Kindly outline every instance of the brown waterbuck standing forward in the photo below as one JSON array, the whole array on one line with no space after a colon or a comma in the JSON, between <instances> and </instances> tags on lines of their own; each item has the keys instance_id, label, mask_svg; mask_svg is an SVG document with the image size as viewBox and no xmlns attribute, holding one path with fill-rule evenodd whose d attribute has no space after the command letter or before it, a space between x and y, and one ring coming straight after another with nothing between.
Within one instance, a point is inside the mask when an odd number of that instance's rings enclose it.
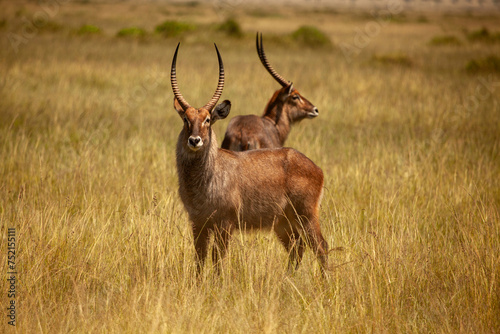
<instances>
[{"instance_id":1,"label":"brown waterbuck standing forward","mask_svg":"<svg viewBox=\"0 0 500 334\"><path fill-rule=\"evenodd\" d=\"M300 121L305 118L314 118L318 116L318 109L294 88L292 83L287 81L272 68L265 55L262 40L262 36L257 33L256 44L259 57L263 65L271 75L283 87L276 91L266 106L263 116L251 115L237 116L232 119L228 125L222 145L222 148L229 149L233 151L241 151L265 148L282 147L290 131L292 124Z\"/></svg>"},{"instance_id":2,"label":"brown waterbuck standing forward","mask_svg":"<svg viewBox=\"0 0 500 334\"><path fill-rule=\"evenodd\" d=\"M318 257L323 273L327 262L328 246L320 230L319 217L319 209L323 188L323 171L309 159L298 151L288 148L233 152L219 148L212 126L217 120L226 118L231 108L230 102L226 100L216 106L224 87L224 71L222 59L216 46L219 65L219 79L217 88L211 100L202 108L192 108L181 94L176 80L176 62L179 44L173 58L171 70L171 83L174 95L174 107L185 123L179 135L176 150L176 159L180 196L192 223L195 249L197 254L198 272L200 272L207 255L209 237L213 232L215 243L212 253L213 262L220 270L220 260L225 254L232 232L236 229L272 229L289 253L290 268L297 268L301 260L306 244L310 245Z\"/></svg>"}]
</instances>

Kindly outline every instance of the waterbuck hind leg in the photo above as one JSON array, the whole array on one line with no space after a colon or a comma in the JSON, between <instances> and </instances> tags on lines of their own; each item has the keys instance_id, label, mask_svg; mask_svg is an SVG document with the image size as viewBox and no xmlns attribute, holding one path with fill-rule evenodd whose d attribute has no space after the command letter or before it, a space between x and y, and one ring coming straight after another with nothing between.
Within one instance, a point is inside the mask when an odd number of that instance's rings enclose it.
<instances>
[{"instance_id":1,"label":"waterbuck hind leg","mask_svg":"<svg viewBox=\"0 0 500 334\"><path fill-rule=\"evenodd\" d=\"M319 262L323 276L326 276L326 272L328 259L328 243L324 238L321 232L319 223L319 219L313 217L309 222L308 226L305 229L307 242L315 253Z\"/></svg>"},{"instance_id":2,"label":"waterbuck hind leg","mask_svg":"<svg viewBox=\"0 0 500 334\"><path fill-rule=\"evenodd\" d=\"M297 270L302 260L303 255L305 250L305 244L303 240L303 239L297 231L294 235L295 241L294 246L291 250L290 257L290 265L291 269L296 270ZM295 266L292 265L295 263Z\"/></svg>"},{"instance_id":3,"label":"waterbuck hind leg","mask_svg":"<svg viewBox=\"0 0 500 334\"><path fill-rule=\"evenodd\" d=\"M292 272L298 269L300 264L302 260L305 249L305 243L303 239L298 232L295 231L291 236L290 240L290 244L287 250L289 253L289 262L288 271Z\"/></svg>"},{"instance_id":4,"label":"waterbuck hind leg","mask_svg":"<svg viewBox=\"0 0 500 334\"><path fill-rule=\"evenodd\" d=\"M285 248L289 255L289 260L288 269L291 273L298 268L302 259L305 248L305 245L298 231L292 228L291 224L285 219L284 219L274 227L274 231L278 238Z\"/></svg>"},{"instance_id":5,"label":"waterbuck hind leg","mask_svg":"<svg viewBox=\"0 0 500 334\"><path fill-rule=\"evenodd\" d=\"M316 256L319 262L323 276L326 276L326 271L328 259L328 243L324 238L321 232L318 215L313 213L308 212L307 214L302 215L296 212L295 213L295 223L296 229L301 231L302 242L308 245L312 249Z\"/></svg>"}]
</instances>

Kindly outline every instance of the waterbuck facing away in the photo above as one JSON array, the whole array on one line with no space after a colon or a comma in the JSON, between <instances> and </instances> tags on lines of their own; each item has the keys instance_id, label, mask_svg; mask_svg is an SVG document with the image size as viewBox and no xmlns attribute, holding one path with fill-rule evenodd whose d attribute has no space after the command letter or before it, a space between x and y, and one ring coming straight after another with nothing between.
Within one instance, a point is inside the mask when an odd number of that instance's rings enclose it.
<instances>
[{"instance_id":1,"label":"waterbuck facing away","mask_svg":"<svg viewBox=\"0 0 500 334\"><path fill-rule=\"evenodd\" d=\"M224 87L224 71L222 59L216 46L219 65L219 79L217 89L209 102L201 108L192 108L181 94L176 79L176 62L179 44L173 58L171 70L171 83L174 95L174 107L185 124L179 135L176 150L176 160L179 183L179 194L192 223L194 242L197 255L198 272L200 272L207 255L209 237L213 232L215 243L212 253L213 262L220 271L220 260L224 255L233 231L237 229L272 229L289 253L290 268L297 268L301 260L306 244L310 246L317 256L324 274L327 260L328 246L320 230L319 211L324 179L322 170L309 159L298 151L288 148L257 150L245 152L234 152L219 148L211 125L218 120L226 118L232 105L227 100L216 106Z\"/></svg>"},{"instance_id":2,"label":"waterbuck facing away","mask_svg":"<svg viewBox=\"0 0 500 334\"><path fill-rule=\"evenodd\" d=\"M237 116L232 119L228 125L222 145L222 148L229 149L233 151L242 151L254 149L282 147L290 132L292 124L300 121L306 118L314 118L318 116L318 109L294 88L292 83L287 81L272 68L265 54L262 41L262 36L257 33L256 44L258 55L263 65L271 75L283 87L276 91L266 106L263 116L251 115Z\"/></svg>"}]
</instances>

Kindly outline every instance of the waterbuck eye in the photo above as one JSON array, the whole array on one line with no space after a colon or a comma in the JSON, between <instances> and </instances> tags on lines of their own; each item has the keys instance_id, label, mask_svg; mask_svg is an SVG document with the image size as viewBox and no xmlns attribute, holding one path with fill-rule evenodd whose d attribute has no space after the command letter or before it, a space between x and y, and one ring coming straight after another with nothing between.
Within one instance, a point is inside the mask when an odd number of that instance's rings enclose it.
<instances>
[{"instance_id":1,"label":"waterbuck eye","mask_svg":"<svg viewBox=\"0 0 500 334\"><path fill-rule=\"evenodd\" d=\"M294 100L300 100L300 96L298 95L293 95L292 98Z\"/></svg>"},{"instance_id":2,"label":"waterbuck eye","mask_svg":"<svg viewBox=\"0 0 500 334\"><path fill-rule=\"evenodd\" d=\"M208 124L206 125L210 124L210 119L208 116L205 121L205 124Z\"/></svg>"}]
</instances>

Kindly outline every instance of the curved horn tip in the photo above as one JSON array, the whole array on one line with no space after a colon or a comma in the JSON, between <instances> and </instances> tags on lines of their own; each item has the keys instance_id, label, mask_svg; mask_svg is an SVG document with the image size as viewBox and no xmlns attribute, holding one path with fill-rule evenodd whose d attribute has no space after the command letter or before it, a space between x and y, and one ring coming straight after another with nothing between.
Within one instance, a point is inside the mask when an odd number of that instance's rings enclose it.
<instances>
[{"instance_id":1,"label":"curved horn tip","mask_svg":"<svg viewBox=\"0 0 500 334\"><path fill-rule=\"evenodd\" d=\"M220 97L221 96L224 85L224 68L222 58L215 42L214 44L217 54L219 65L219 79L216 91L215 92L211 99L204 107L204 109L206 109L210 111L214 108Z\"/></svg>"},{"instance_id":2,"label":"curved horn tip","mask_svg":"<svg viewBox=\"0 0 500 334\"><path fill-rule=\"evenodd\" d=\"M214 44L218 58L218 59L220 66L220 70L223 71L224 71L223 66L223 61L218 48L215 42Z\"/></svg>"},{"instance_id":3,"label":"curved horn tip","mask_svg":"<svg viewBox=\"0 0 500 334\"><path fill-rule=\"evenodd\" d=\"M256 48L259 55L260 58L259 42L259 32L257 32L256 35Z\"/></svg>"},{"instance_id":4,"label":"curved horn tip","mask_svg":"<svg viewBox=\"0 0 500 334\"><path fill-rule=\"evenodd\" d=\"M177 57L179 46L180 46L180 42L178 42L178 43L175 50L174 55L174 60L175 62Z\"/></svg>"},{"instance_id":5,"label":"curved horn tip","mask_svg":"<svg viewBox=\"0 0 500 334\"><path fill-rule=\"evenodd\" d=\"M180 42L178 42L178 43L175 50L172 62L171 72L173 70L175 70L175 68L178 52L180 44Z\"/></svg>"},{"instance_id":6,"label":"curved horn tip","mask_svg":"<svg viewBox=\"0 0 500 334\"><path fill-rule=\"evenodd\" d=\"M190 107L189 103L185 100L180 91L178 87L176 75L176 63L178 51L180 45L180 41L176 48L172 62L170 78L171 84L175 99L177 100L184 110L188 109Z\"/></svg>"}]
</instances>

